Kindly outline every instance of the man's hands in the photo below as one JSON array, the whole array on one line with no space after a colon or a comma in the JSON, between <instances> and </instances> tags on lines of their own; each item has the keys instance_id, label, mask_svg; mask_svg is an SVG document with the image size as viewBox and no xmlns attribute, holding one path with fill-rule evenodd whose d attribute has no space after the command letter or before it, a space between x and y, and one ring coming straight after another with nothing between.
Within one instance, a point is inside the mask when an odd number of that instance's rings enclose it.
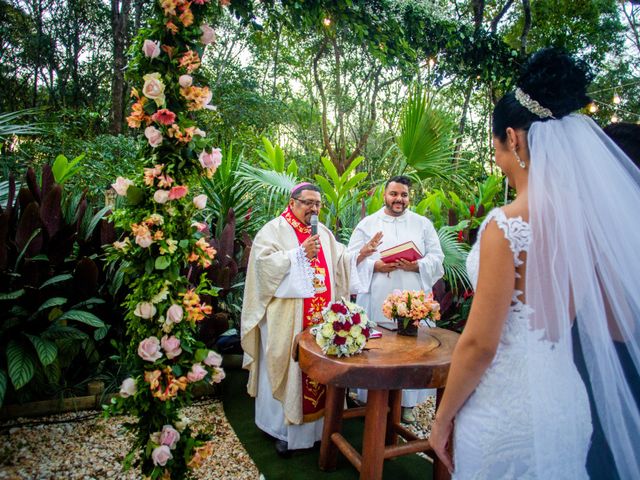
<instances>
[{"instance_id":1,"label":"man's hands","mask_svg":"<svg viewBox=\"0 0 640 480\"><path fill-rule=\"evenodd\" d=\"M307 257L310 261L317 256L320 247L319 236L318 234L308 237L301 245Z\"/></svg>"},{"instance_id":2,"label":"man's hands","mask_svg":"<svg viewBox=\"0 0 640 480\"><path fill-rule=\"evenodd\" d=\"M412 262L402 259L392 263L386 263L381 260L377 261L374 265L374 272L389 273L398 269L410 272L419 272L419 267L417 261Z\"/></svg>"},{"instance_id":3,"label":"man's hands","mask_svg":"<svg viewBox=\"0 0 640 480\"><path fill-rule=\"evenodd\" d=\"M357 260L358 264L367 257L373 254L377 249L382 239L383 233L380 231L375 234L368 242L366 242L360 250Z\"/></svg>"}]
</instances>

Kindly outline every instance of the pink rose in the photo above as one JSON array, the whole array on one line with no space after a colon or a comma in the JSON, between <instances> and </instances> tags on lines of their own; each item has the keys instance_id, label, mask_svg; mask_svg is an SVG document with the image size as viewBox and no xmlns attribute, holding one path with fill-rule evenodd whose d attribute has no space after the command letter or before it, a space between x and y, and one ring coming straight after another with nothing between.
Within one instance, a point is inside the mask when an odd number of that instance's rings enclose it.
<instances>
[{"instance_id":1,"label":"pink rose","mask_svg":"<svg viewBox=\"0 0 640 480\"><path fill-rule=\"evenodd\" d=\"M159 466L165 466L168 461L173 458L169 447L165 445L160 446L155 448L152 453L152 458L154 465Z\"/></svg>"},{"instance_id":2,"label":"pink rose","mask_svg":"<svg viewBox=\"0 0 640 480\"><path fill-rule=\"evenodd\" d=\"M173 186L169 192L168 200L172 200L179 199L187 195L188 191L188 187L186 186L175 186L174 188Z\"/></svg>"},{"instance_id":3,"label":"pink rose","mask_svg":"<svg viewBox=\"0 0 640 480\"><path fill-rule=\"evenodd\" d=\"M190 371L188 372L187 377L188 381L193 383L201 380L206 376L207 370L199 363L195 363L192 367Z\"/></svg>"},{"instance_id":4,"label":"pink rose","mask_svg":"<svg viewBox=\"0 0 640 480\"><path fill-rule=\"evenodd\" d=\"M160 444L167 446L171 449L175 448L180 439L180 433L170 425L164 425L160 434Z\"/></svg>"},{"instance_id":5,"label":"pink rose","mask_svg":"<svg viewBox=\"0 0 640 480\"><path fill-rule=\"evenodd\" d=\"M226 375L223 369L215 367L214 370L212 374L211 383L220 383L226 376Z\"/></svg>"},{"instance_id":6,"label":"pink rose","mask_svg":"<svg viewBox=\"0 0 640 480\"><path fill-rule=\"evenodd\" d=\"M186 74L184 74L179 77L179 83L182 88L186 88L191 86L193 80L191 76Z\"/></svg>"},{"instance_id":7,"label":"pink rose","mask_svg":"<svg viewBox=\"0 0 640 480\"><path fill-rule=\"evenodd\" d=\"M202 130L201 129L196 127L193 133L194 137L196 135L203 137L203 138L206 137L206 132Z\"/></svg>"},{"instance_id":8,"label":"pink rose","mask_svg":"<svg viewBox=\"0 0 640 480\"><path fill-rule=\"evenodd\" d=\"M165 86L161 79L160 73L155 72L143 76L144 83L143 88L143 92L144 96L154 101L157 106L162 106L165 102L165 97L164 93L165 89Z\"/></svg>"},{"instance_id":9,"label":"pink rose","mask_svg":"<svg viewBox=\"0 0 640 480\"><path fill-rule=\"evenodd\" d=\"M154 194L153 198L156 203L162 204L166 203L169 199L169 194L170 192L166 190L157 190Z\"/></svg>"},{"instance_id":10,"label":"pink rose","mask_svg":"<svg viewBox=\"0 0 640 480\"><path fill-rule=\"evenodd\" d=\"M150 234L146 234L148 235L139 235L135 237L135 243L138 245L142 248L148 248L152 243L153 245L153 239Z\"/></svg>"},{"instance_id":11,"label":"pink rose","mask_svg":"<svg viewBox=\"0 0 640 480\"><path fill-rule=\"evenodd\" d=\"M155 127L150 126L144 129L144 134L147 139L150 146L154 148L162 144L163 139L162 132Z\"/></svg>"},{"instance_id":12,"label":"pink rose","mask_svg":"<svg viewBox=\"0 0 640 480\"><path fill-rule=\"evenodd\" d=\"M126 196L127 191L129 186L133 185L133 181L120 176L116 178L116 182L111 185L116 192L119 196Z\"/></svg>"},{"instance_id":13,"label":"pink rose","mask_svg":"<svg viewBox=\"0 0 640 480\"><path fill-rule=\"evenodd\" d=\"M202 168L209 169L215 171L220 164L222 160L222 156L221 152L219 148L214 148L211 153L205 152L207 151L202 151L199 156L199 161L202 167Z\"/></svg>"},{"instance_id":14,"label":"pink rose","mask_svg":"<svg viewBox=\"0 0 640 480\"><path fill-rule=\"evenodd\" d=\"M200 222L193 222L191 225L191 226L196 228L198 232L203 232L209 229L206 223Z\"/></svg>"},{"instance_id":15,"label":"pink rose","mask_svg":"<svg viewBox=\"0 0 640 480\"><path fill-rule=\"evenodd\" d=\"M175 324L180 323L183 317L183 309L180 305L176 304L172 304L168 309L166 314L167 318L170 322Z\"/></svg>"},{"instance_id":16,"label":"pink rose","mask_svg":"<svg viewBox=\"0 0 640 480\"><path fill-rule=\"evenodd\" d=\"M161 338L161 345L168 359L172 359L178 356L182 353L182 349L180 348L181 342L177 337L173 336L169 337L166 335Z\"/></svg>"},{"instance_id":17,"label":"pink rose","mask_svg":"<svg viewBox=\"0 0 640 480\"><path fill-rule=\"evenodd\" d=\"M154 41L146 39L143 44L142 50L145 56L151 58L156 58L160 55L161 51L160 46L160 41Z\"/></svg>"},{"instance_id":18,"label":"pink rose","mask_svg":"<svg viewBox=\"0 0 640 480\"><path fill-rule=\"evenodd\" d=\"M127 378L122 382L120 391L119 393L121 397L126 398L134 395L137 391L135 380L132 378Z\"/></svg>"},{"instance_id":19,"label":"pink rose","mask_svg":"<svg viewBox=\"0 0 640 480\"><path fill-rule=\"evenodd\" d=\"M200 27L202 34L200 40L203 45L207 45L212 44L215 40L216 36L215 31L212 27L206 24L202 24Z\"/></svg>"},{"instance_id":20,"label":"pink rose","mask_svg":"<svg viewBox=\"0 0 640 480\"><path fill-rule=\"evenodd\" d=\"M210 350L207 356L203 361L204 364L210 367L218 367L221 365L222 361L222 357L217 352Z\"/></svg>"},{"instance_id":21,"label":"pink rose","mask_svg":"<svg viewBox=\"0 0 640 480\"><path fill-rule=\"evenodd\" d=\"M151 319L156 313L156 307L152 303L148 302L141 302L136 305L134 312L134 315L144 319Z\"/></svg>"},{"instance_id":22,"label":"pink rose","mask_svg":"<svg viewBox=\"0 0 640 480\"><path fill-rule=\"evenodd\" d=\"M163 125L172 125L176 120L176 114L167 109L160 109L152 115L151 119L156 122Z\"/></svg>"},{"instance_id":23,"label":"pink rose","mask_svg":"<svg viewBox=\"0 0 640 480\"><path fill-rule=\"evenodd\" d=\"M154 362L163 356L160 350L160 343L157 337L152 336L141 341L138 348L138 355L144 360L150 362Z\"/></svg>"},{"instance_id":24,"label":"pink rose","mask_svg":"<svg viewBox=\"0 0 640 480\"><path fill-rule=\"evenodd\" d=\"M204 193L193 198L193 203L196 208L200 210L202 210L206 207L207 201L207 197Z\"/></svg>"}]
</instances>

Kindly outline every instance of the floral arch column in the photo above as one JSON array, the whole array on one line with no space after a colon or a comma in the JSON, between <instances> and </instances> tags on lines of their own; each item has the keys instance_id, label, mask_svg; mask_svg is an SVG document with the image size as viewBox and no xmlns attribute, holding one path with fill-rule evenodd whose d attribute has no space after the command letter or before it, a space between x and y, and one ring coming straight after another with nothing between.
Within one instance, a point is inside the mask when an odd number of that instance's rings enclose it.
<instances>
[{"instance_id":1,"label":"floral arch column","mask_svg":"<svg viewBox=\"0 0 640 480\"><path fill-rule=\"evenodd\" d=\"M194 112L210 108L211 93L197 74L205 47L216 39L214 31L204 20L219 17L226 2L211 0L156 0L153 15L147 28L141 30L134 42L128 73L135 102L127 120L130 127L143 130L147 141L141 152L148 164L138 179L133 180L119 177L112 186L120 196L126 197L126 207L114 211L112 219L125 235L109 249L109 260L119 265L128 293L125 303L128 343L125 361L131 375L123 382L119 397L113 400L108 413L127 413L137 417L135 442L125 461L125 468L136 462L146 478L178 479L189 477L191 469L198 466L214 447L204 435L193 435L187 419L180 416L180 409L192 403L192 386L204 382L218 383L224 378L220 356L195 339L197 323L212 311L201 299L200 295L215 295L216 290L202 277L192 273L209 267L216 251L207 243L207 226L197 221L198 213L206 206L206 195L194 195L191 186L199 183L200 175L212 176L221 160L221 151L212 147L206 132L199 128Z\"/></svg>"}]
</instances>

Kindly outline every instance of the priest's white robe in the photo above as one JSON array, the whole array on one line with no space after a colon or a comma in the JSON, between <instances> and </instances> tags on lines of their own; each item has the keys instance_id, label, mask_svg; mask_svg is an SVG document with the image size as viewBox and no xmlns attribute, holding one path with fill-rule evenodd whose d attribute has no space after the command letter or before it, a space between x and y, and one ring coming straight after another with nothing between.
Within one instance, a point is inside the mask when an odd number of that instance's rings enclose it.
<instances>
[{"instance_id":1,"label":"priest's white robe","mask_svg":"<svg viewBox=\"0 0 640 480\"><path fill-rule=\"evenodd\" d=\"M241 319L241 344L244 352L243 367L249 371L248 393L256 399L256 423L262 430L276 438L287 441L290 449L308 448L321 438L323 418L313 422L303 423L301 370L292 358L294 337L303 329L303 299L314 297L313 271L300 246L292 226L281 216L264 225L253 241L248 266ZM318 231L328 269L331 286L332 301L343 297L348 298L350 275L354 273L353 288L358 289L356 257L347 253L345 246L338 242L328 228L320 223Z\"/></svg>"},{"instance_id":2,"label":"priest's white robe","mask_svg":"<svg viewBox=\"0 0 640 480\"><path fill-rule=\"evenodd\" d=\"M384 207L375 213L363 219L356 227L350 239L348 251L355 254L379 231L383 232L382 242L375 253L362 261L358 266L360 289L356 302L365 308L370 318L379 325L384 327L395 328L395 323L385 317L382 312L382 305L387 295L395 289L406 290L422 290L429 294L436 281L444 275L443 261L444 257L438 235L430 220L407 209L401 216L396 217L385 214ZM424 256L418 262L419 272L409 272L399 269L389 273L373 272L374 263L379 260L381 251L412 240ZM412 407L426 400L427 396L435 394L435 389L426 390L403 390L402 407ZM366 390L358 389L358 396L361 401L366 401Z\"/></svg>"}]
</instances>

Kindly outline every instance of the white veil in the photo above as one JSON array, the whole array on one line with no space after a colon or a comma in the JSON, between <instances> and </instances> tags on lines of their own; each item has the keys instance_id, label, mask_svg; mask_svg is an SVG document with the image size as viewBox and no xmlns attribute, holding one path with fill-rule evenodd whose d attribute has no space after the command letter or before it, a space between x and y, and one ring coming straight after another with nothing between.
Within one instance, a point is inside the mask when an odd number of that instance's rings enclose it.
<instances>
[{"instance_id":1,"label":"white veil","mask_svg":"<svg viewBox=\"0 0 640 480\"><path fill-rule=\"evenodd\" d=\"M554 359L545 373L534 362L529 373L532 391L559 386L552 382L555 372L572 362L572 322L576 318L580 343L588 373L588 387L592 393L598 417L621 479L640 479L640 416L637 396L640 366L640 172L622 150L615 145L591 119L575 113L562 119L533 123L528 134L530 161L528 192L532 241L528 251L526 271L526 302L533 308L532 325L541 335L531 336L530 349L540 350L541 343L554 352ZM575 431L562 438L540 428L534 438L539 476L553 478L553 462L563 462L563 457L581 453L569 451L582 428L571 403L584 391L566 386L550 393L563 401L561 410L552 411L542 402L532 401L533 425L545 425L545 421L535 420L547 415L575 416Z\"/></svg>"}]
</instances>

